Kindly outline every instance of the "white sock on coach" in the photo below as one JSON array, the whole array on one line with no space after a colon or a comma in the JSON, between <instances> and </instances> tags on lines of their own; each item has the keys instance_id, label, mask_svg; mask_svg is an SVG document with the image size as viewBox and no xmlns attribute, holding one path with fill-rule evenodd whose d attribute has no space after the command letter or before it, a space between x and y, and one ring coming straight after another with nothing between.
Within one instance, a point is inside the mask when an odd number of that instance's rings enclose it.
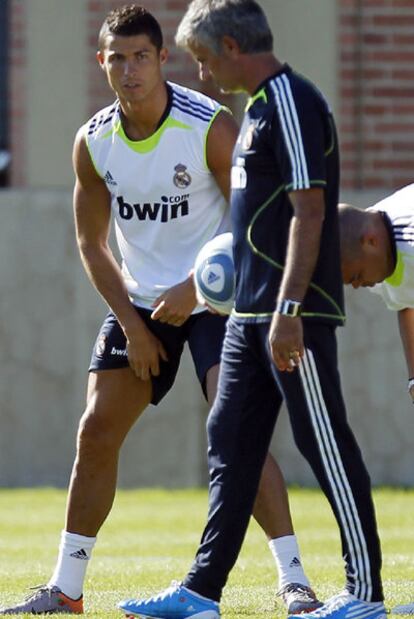
<instances>
[{"instance_id":1,"label":"white sock on coach","mask_svg":"<svg viewBox=\"0 0 414 619\"><path fill-rule=\"evenodd\" d=\"M86 571L92 551L96 541L96 537L88 537L63 531L62 530L58 558L54 572L48 584L50 586L58 586L64 594L73 599L77 599L82 595L84 582Z\"/></svg>"},{"instance_id":2,"label":"white sock on coach","mask_svg":"<svg viewBox=\"0 0 414 619\"><path fill-rule=\"evenodd\" d=\"M278 538L275 538L269 541L269 546L275 560L279 577L279 589L281 589L289 583L298 583L309 587L309 582L304 572L301 562L300 554L297 540L295 535L289 535Z\"/></svg>"}]
</instances>

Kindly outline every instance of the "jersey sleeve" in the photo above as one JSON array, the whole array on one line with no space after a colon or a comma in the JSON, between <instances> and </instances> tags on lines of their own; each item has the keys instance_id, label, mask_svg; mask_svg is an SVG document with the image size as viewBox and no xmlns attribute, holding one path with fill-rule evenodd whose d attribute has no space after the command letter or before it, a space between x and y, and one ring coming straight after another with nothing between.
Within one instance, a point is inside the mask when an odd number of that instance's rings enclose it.
<instances>
[{"instance_id":1,"label":"jersey sleeve","mask_svg":"<svg viewBox=\"0 0 414 619\"><path fill-rule=\"evenodd\" d=\"M326 117L324 117L322 103L311 88L304 87L294 88L287 76L283 75L272 82L272 88L275 100L275 109L271 124L270 139L287 191L303 190L313 187L326 185L326 165L325 161L327 148L326 142Z\"/></svg>"},{"instance_id":2,"label":"jersey sleeve","mask_svg":"<svg viewBox=\"0 0 414 619\"><path fill-rule=\"evenodd\" d=\"M385 303L388 309L398 311L408 308L414 308L414 255L403 254L398 252L396 269L393 275L369 290L380 295Z\"/></svg>"},{"instance_id":3,"label":"jersey sleeve","mask_svg":"<svg viewBox=\"0 0 414 619\"><path fill-rule=\"evenodd\" d=\"M395 294L395 292L390 287L383 283L376 285L369 289L369 291L380 296L383 300L388 310L399 311L411 306L405 302L403 298L399 298L399 294Z\"/></svg>"}]
</instances>

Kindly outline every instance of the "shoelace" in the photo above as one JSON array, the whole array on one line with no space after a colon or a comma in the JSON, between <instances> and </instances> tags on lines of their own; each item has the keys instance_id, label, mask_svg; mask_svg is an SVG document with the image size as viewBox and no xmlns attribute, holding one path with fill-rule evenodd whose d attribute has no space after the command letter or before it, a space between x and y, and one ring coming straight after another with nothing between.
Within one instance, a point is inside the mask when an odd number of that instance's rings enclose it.
<instances>
[{"instance_id":1,"label":"shoelace","mask_svg":"<svg viewBox=\"0 0 414 619\"><path fill-rule=\"evenodd\" d=\"M172 581L169 587L163 591L156 595L148 599L144 604L150 604L154 602L163 601L167 596L175 591L180 587L180 583L177 581Z\"/></svg>"},{"instance_id":2,"label":"shoelace","mask_svg":"<svg viewBox=\"0 0 414 619\"><path fill-rule=\"evenodd\" d=\"M311 589L307 586L294 583L289 583L276 593L276 596L283 597L291 593L299 593L305 595L308 600L313 601L314 599Z\"/></svg>"},{"instance_id":3,"label":"shoelace","mask_svg":"<svg viewBox=\"0 0 414 619\"><path fill-rule=\"evenodd\" d=\"M44 584L40 584L42 585L37 585L29 588L30 591L34 591L31 593L25 598L25 601L28 601L32 599L37 599L42 593L47 592L50 599L53 591L53 589Z\"/></svg>"},{"instance_id":4,"label":"shoelace","mask_svg":"<svg viewBox=\"0 0 414 619\"><path fill-rule=\"evenodd\" d=\"M350 601L349 598L349 591L345 591L338 594L332 598L327 601L324 606L316 610L311 614L315 617L324 617L330 614L334 611L340 608Z\"/></svg>"}]
</instances>

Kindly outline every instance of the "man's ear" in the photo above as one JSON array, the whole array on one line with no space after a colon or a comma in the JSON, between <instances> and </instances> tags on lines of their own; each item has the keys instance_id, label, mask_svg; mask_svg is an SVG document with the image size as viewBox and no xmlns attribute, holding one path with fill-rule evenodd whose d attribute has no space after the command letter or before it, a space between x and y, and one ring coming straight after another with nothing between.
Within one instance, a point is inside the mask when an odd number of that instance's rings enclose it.
<instances>
[{"instance_id":1,"label":"man's ear","mask_svg":"<svg viewBox=\"0 0 414 619\"><path fill-rule=\"evenodd\" d=\"M96 53L96 58L101 68L104 69L104 53L100 50L99 49Z\"/></svg>"},{"instance_id":2,"label":"man's ear","mask_svg":"<svg viewBox=\"0 0 414 619\"><path fill-rule=\"evenodd\" d=\"M162 47L159 53L159 56L161 65L165 64L168 58L169 53L167 48L163 47Z\"/></svg>"},{"instance_id":3,"label":"man's ear","mask_svg":"<svg viewBox=\"0 0 414 619\"><path fill-rule=\"evenodd\" d=\"M375 233L371 232L366 232L361 235L361 244L364 249L374 248L372 249L374 249L378 247L379 241L378 237Z\"/></svg>"},{"instance_id":4,"label":"man's ear","mask_svg":"<svg viewBox=\"0 0 414 619\"><path fill-rule=\"evenodd\" d=\"M222 38L222 49L224 54L233 57L237 57L241 53L239 45L235 39L229 35L224 35Z\"/></svg>"}]
</instances>

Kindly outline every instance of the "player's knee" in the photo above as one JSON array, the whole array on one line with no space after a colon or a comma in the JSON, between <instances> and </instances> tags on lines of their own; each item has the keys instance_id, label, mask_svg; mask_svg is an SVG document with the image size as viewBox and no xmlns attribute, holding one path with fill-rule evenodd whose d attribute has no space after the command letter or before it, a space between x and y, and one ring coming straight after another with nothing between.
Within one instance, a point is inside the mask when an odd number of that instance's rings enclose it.
<instances>
[{"instance_id":1,"label":"player's knee","mask_svg":"<svg viewBox=\"0 0 414 619\"><path fill-rule=\"evenodd\" d=\"M208 442L210 446L215 442L217 437L219 433L219 426L215 412L213 407L207 419L206 426Z\"/></svg>"},{"instance_id":2,"label":"player's knee","mask_svg":"<svg viewBox=\"0 0 414 619\"><path fill-rule=\"evenodd\" d=\"M233 424L231 422L231 416L225 414L223 415L221 411L222 407L216 402L211 411L208 417L206 426L209 451L227 453L228 449L233 445L235 432Z\"/></svg>"},{"instance_id":3,"label":"player's knee","mask_svg":"<svg viewBox=\"0 0 414 619\"><path fill-rule=\"evenodd\" d=\"M119 450L120 445L117 437L117 433L112 420L99 413L99 411L87 409L81 419L78 430L77 441L77 449L79 454L100 459Z\"/></svg>"}]
</instances>

